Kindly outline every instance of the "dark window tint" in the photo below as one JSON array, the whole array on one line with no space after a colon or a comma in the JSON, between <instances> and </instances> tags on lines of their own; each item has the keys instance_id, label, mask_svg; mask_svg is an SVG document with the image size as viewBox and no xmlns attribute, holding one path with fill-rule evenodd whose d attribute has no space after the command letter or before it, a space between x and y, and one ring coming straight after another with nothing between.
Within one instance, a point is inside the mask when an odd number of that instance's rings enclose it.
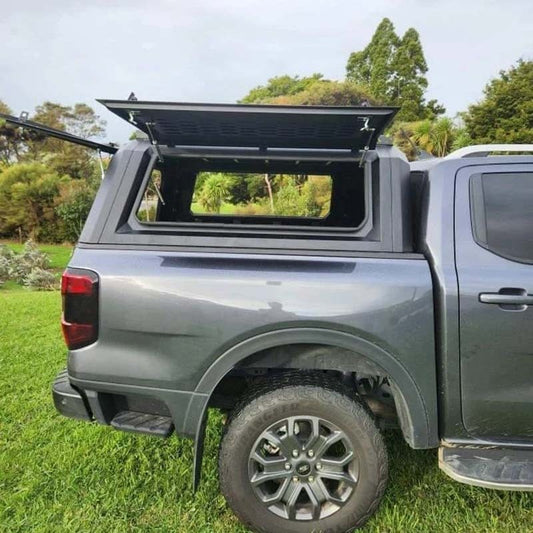
<instances>
[{"instance_id":1,"label":"dark window tint","mask_svg":"<svg viewBox=\"0 0 533 533\"><path fill-rule=\"evenodd\" d=\"M533 173L501 173L497 174L481 174L481 187L483 199L483 212L477 224L477 236L481 243L495 253L514 260L529 262L533 262Z\"/></svg>"}]
</instances>

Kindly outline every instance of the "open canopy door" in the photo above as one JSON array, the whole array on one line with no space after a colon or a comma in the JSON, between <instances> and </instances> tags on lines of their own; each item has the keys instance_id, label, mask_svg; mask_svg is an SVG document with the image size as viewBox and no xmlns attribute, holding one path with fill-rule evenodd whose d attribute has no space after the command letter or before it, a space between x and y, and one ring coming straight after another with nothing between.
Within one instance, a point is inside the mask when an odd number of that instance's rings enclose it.
<instances>
[{"instance_id":1,"label":"open canopy door","mask_svg":"<svg viewBox=\"0 0 533 533\"><path fill-rule=\"evenodd\" d=\"M377 139L391 121L398 108L390 107L347 107L208 104L178 103L120 100L97 100L111 111L134 125L147 134L155 144L170 146L197 146L320 149L340 149L359 150L375 148Z\"/></svg>"}]
</instances>

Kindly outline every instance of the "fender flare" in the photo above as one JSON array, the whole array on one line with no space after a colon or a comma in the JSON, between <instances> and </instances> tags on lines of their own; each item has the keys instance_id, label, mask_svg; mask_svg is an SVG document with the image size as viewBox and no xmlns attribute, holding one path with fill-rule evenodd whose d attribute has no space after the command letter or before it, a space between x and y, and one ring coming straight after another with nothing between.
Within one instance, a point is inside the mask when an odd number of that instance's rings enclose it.
<instances>
[{"instance_id":1,"label":"fender flare","mask_svg":"<svg viewBox=\"0 0 533 533\"><path fill-rule=\"evenodd\" d=\"M293 344L313 344L328 345L355 352L382 370L384 374L390 377L404 437L413 448L426 448L435 446L438 441L437 431L427 410L424 399L412 376L400 361L391 353L382 347L359 336L342 331L322 328L302 328L298 327L272 331L254 336L240 342L227 350L216 359L207 370L197 385L189 404L184 425L184 431L195 436L194 487L199 483L207 406L212 393L218 384L228 372L248 357L263 350ZM324 369L333 369L327 360L322 360L313 368ZM354 360L354 372L358 361Z\"/></svg>"}]
</instances>

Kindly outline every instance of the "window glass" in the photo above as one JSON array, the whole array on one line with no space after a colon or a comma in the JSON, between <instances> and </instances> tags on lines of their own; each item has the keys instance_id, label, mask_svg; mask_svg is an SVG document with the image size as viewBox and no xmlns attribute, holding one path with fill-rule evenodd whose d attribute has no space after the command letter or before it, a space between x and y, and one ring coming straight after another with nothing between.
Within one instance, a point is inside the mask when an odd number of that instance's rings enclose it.
<instances>
[{"instance_id":1,"label":"window glass","mask_svg":"<svg viewBox=\"0 0 533 533\"><path fill-rule=\"evenodd\" d=\"M250 160L203 158L179 158L165 157L164 161L158 162L151 171L138 204L136 214L138 221L145 223L168 223L243 225L317 226L357 229L365 222L368 192L363 169L353 163L320 161Z\"/></svg>"},{"instance_id":2,"label":"window glass","mask_svg":"<svg viewBox=\"0 0 533 533\"><path fill-rule=\"evenodd\" d=\"M481 243L495 253L517 261L533 262L533 173L493 173L481 175L483 203L484 232L477 231L477 236L483 235Z\"/></svg>"},{"instance_id":3,"label":"window glass","mask_svg":"<svg viewBox=\"0 0 533 533\"><path fill-rule=\"evenodd\" d=\"M191 210L194 215L210 214L250 216L283 216L324 218L329 214L332 188L331 176L321 175L289 174L249 173L198 172L196 179Z\"/></svg>"}]
</instances>

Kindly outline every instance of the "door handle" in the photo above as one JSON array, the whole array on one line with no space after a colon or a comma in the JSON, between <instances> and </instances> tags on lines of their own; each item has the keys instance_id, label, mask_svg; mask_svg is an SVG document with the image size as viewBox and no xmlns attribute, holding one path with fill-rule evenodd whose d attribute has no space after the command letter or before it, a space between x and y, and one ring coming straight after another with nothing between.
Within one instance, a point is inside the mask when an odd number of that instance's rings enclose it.
<instances>
[{"instance_id":1,"label":"door handle","mask_svg":"<svg viewBox=\"0 0 533 533\"><path fill-rule=\"evenodd\" d=\"M479 293L479 300L481 303L502 305L515 305L524 306L533 305L533 295L529 295L525 289L502 289L497 293Z\"/></svg>"}]
</instances>

